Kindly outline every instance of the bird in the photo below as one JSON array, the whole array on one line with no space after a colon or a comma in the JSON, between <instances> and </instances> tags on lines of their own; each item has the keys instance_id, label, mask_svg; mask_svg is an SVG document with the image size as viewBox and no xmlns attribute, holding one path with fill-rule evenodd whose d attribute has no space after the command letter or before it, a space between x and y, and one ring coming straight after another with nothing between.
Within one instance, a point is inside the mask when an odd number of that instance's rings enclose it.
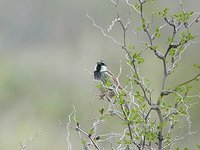
<instances>
[{"instance_id":1,"label":"bird","mask_svg":"<svg viewBox=\"0 0 200 150\"><path fill-rule=\"evenodd\" d=\"M119 83L117 79L114 75L110 70L108 70L107 66L104 61L97 61L96 66L95 64L94 75L94 79L100 81L102 83L102 87L99 88L101 92L100 98L101 97L102 99L105 95L109 101L111 101L116 92L116 90L123 90L123 89Z\"/></svg>"},{"instance_id":2,"label":"bird","mask_svg":"<svg viewBox=\"0 0 200 150\"><path fill-rule=\"evenodd\" d=\"M97 63L94 70L94 79L96 80L100 80L105 86L106 82L108 82L109 81L109 77L107 71L108 70L106 64L102 61L97 61Z\"/></svg>"}]
</instances>

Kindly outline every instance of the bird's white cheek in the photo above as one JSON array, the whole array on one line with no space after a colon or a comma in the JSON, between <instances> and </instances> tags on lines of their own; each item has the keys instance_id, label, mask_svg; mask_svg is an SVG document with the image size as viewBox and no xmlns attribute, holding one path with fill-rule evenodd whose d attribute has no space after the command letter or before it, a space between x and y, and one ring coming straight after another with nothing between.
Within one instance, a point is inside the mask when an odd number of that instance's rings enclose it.
<instances>
[{"instance_id":1,"label":"bird's white cheek","mask_svg":"<svg viewBox=\"0 0 200 150\"><path fill-rule=\"evenodd\" d=\"M105 66L101 66L101 72L107 71L107 67Z\"/></svg>"},{"instance_id":2,"label":"bird's white cheek","mask_svg":"<svg viewBox=\"0 0 200 150\"><path fill-rule=\"evenodd\" d=\"M97 65L95 65L94 71L98 70L97 69Z\"/></svg>"}]
</instances>

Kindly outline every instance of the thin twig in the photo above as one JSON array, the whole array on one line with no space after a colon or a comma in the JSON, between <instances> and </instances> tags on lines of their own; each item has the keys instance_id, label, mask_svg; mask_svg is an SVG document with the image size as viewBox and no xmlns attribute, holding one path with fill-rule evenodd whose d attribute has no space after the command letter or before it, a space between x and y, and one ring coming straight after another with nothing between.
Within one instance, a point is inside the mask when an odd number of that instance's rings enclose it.
<instances>
[{"instance_id":1,"label":"thin twig","mask_svg":"<svg viewBox=\"0 0 200 150\"><path fill-rule=\"evenodd\" d=\"M200 73L196 75L196 76L189 80L182 83L175 87L179 87L189 83L197 79L199 79L200 75Z\"/></svg>"}]
</instances>

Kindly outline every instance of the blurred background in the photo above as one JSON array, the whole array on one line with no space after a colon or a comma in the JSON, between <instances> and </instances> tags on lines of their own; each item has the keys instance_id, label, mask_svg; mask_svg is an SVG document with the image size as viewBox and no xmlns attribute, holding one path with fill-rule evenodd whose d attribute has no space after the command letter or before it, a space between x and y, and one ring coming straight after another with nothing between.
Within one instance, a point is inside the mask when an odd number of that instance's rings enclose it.
<instances>
[{"instance_id":1,"label":"blurred background","mask_svg":"<svg viewBox=\"0 0 200 150\"><path fill-rule=\"evenodd\" d=\"M119 73L120 60L122 63L123 69L121 78L121 82L125 81L125 77L128 72L125 55L123 51L109 40L102 36L101 32L92 26L91 20L86 17L87 13L95 19L97 24L103 27L106 31L111 23L116 17L115 9L109 0L55 0L0 0L0 148L5 150L20 149L20 142L22 142L27 138L33 137L40 131L46 130L41 134L29 145L27 149L53 150L57 149L62 150L67 149L67 129L59 125L59 119L67 123L68 116L73 109L73 105L76 107L79 118L83 121L92 119L98 112L100 102L97 97L93 97L97 92L94 81L88 72L93 72L94 67L97 60L104 60L115 74ZM191 64L200 63L199 54L199 44L192 44L183 55L184 61L180 62L178 68L168 82L174 84L190 79L197 73ZM153 54L148 53L144 55L145 61L140 72L151 81L151 85L155 90L155 96L157 95L156 90L161 88L162 67L159 61L155 58ZM161 10L165 7L170 6L173 11L179 11L180 7L178 1L170 0L150 4L145 10L148 14L152 9ZM191 108L192 130L196 131L200 129L200 105L199 103ZM200 135L197 133L182 140L176 145L181 147L188 146L194 148L196 144L200 144ZM200 12L200 0L194 0L185 2L186 11ZM81 149L81 143L76 133L72 132L70 139L73 149ZM116 25L110 34L114 36L120 41L122 36L120 28ZM137 45L138 43L136 35L130 33L128 44ZM120 10L123 17L127 17L128 7L122 2ZM138 16L133 13L131 20L135 23L131 26L134 28L139 27ZM199 31L199 24L194 26L192 33ZM194 93L198 94L200 89L197 83ZM108 131L112 130L115 126L106 127ZM169 28L161 34L168 34ZM166 46L162 42L158 45Z\"/></svg>"}]
</instances>

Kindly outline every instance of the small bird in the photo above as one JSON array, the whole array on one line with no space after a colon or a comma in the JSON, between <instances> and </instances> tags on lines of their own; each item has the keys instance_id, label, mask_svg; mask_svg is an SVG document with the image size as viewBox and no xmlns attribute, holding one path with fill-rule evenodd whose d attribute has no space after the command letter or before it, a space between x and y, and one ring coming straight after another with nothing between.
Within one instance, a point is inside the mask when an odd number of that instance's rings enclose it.
<instances>
[{"instance_id":1,"label":"small bird","mask_svg":"<svg viewBox=\"0 0 200 150\"><path fill-rule=\"evenodd\" d=\"M108 70L106 64L102 61L98 61L95 67L94 72L94 79L97 80L103 81L102 82L105 86L106 82L108 82L109 78L107 71Z\"/></svg>"},{"instance_id":2,"label":"small bird","mask_svg":"<svg viewBox=\"0 0 200 150\"><path fill-rule=\"evenodd\" d=\"M112 98L115 94L115 90L118 88L119 90L123 90L117 79L112 72L108 70L106 64L102 61L98 61L95 67L94 72L94 79L97 80L101 81L103 85L102 89L101 87L100 90L102 95L99 97L103 98L106 94L106 96L110 102Z\"/></svg>"}]
</instances>

